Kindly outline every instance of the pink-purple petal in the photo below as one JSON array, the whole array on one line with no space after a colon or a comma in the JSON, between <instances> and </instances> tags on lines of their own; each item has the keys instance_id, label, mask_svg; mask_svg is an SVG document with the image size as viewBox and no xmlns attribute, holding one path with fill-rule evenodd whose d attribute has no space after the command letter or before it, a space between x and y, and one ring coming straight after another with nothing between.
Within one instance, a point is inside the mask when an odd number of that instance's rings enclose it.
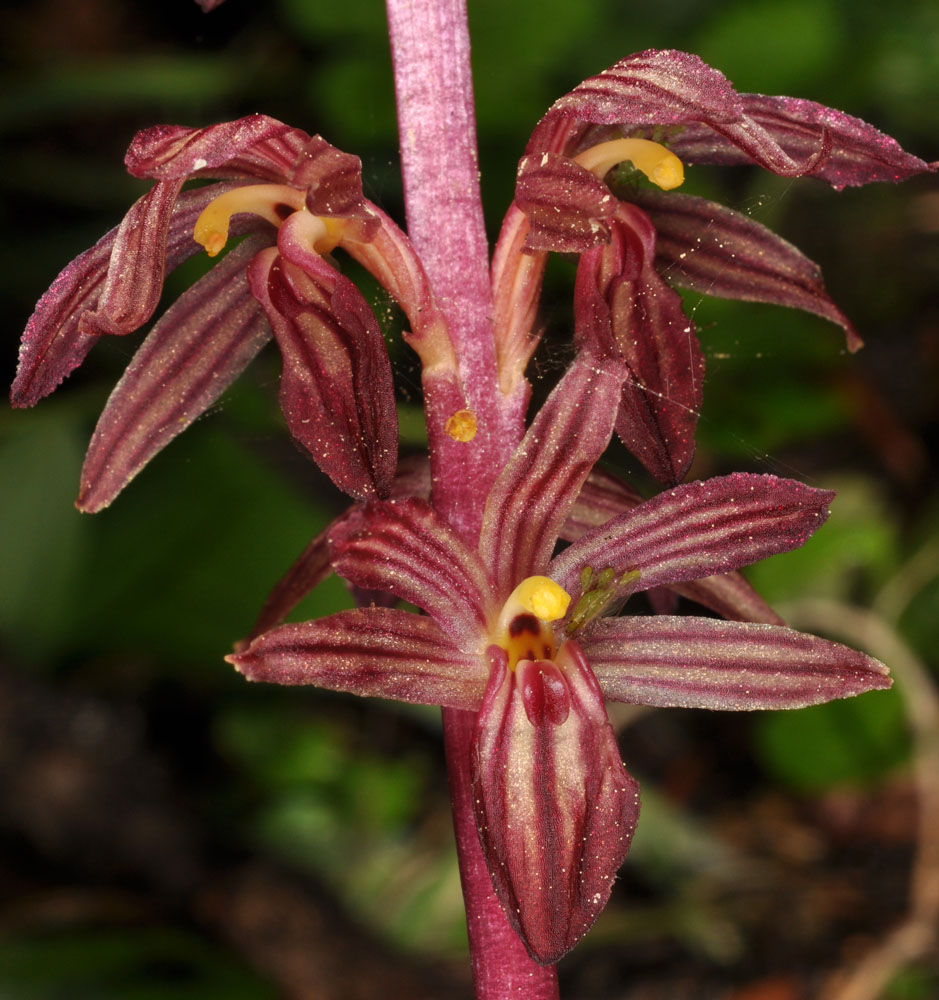
<instances>
[{"instance_id":1,"label":"pink-purple petal","mask_svg":"<svg viewBox=\"0 0 939 1000\"><path fill-rule=\"evenodd\" d=\"M355 286L312 252L303 270L285 260L273 248L257 256L247 271L252 291L265 309L283 358L280 399L289 430L339 488L354 497L387 496L394 473L397 451L397 424L390 362L375 316Z\"/></svg>"},{"instance_id":2,"label":"pink-purple petal","mask_svg":"<svg viewBox=\"0 0 939 1000\"><path fill-rule=\"evenodd\" d=\"M678 194L661 195L654 192L639 192L634 199L649 216L656 229L656 267L670 283L706 294L726 298L770 303L804 310L836 323L845 330L849 349L855 351L863 344L853 326L827 295L819 267L788 242L748 216L706 199Z\"/></svg>"},{"instance_id":3,"label":"pink-purple petal","mask_svg":"<svg viewBox=\"0 0 939 1000\"><path fill-rule=\"evenodd\" d=\"M803 707L891 686L886 667L877 660L840 644L775 625L727 622L714 619L657 616L624 618L598 621L582 645L606 699L660 707L687 707L726 710L777 709Z\"/></svg>"},{"instance_id":4,"label":"pink-purple petal","mask_svg":"<svg viewBox=\"0 0 939 1000\"><path fill-rule=\"evenodd\" d=\"M484 564L491 568L497 593L502 600L521 580L540 571L549 558L561 528L595 462L600 458L609 441L622 379L620 366L581 354L549 396L490 491L485 507L479 549Z\"/></svg>"},{"instance_id":5,"label":"pink-purple petal","mask_svg":"<svg viewBox=\"0 0 939 1000\"><path fill-rule=\"evenodd\" d=\"M739 572L732 571L673 585L669 592L691 599L728 619L782 625L782 620ZM577 500L561 530L561 537L568 541L575 541L613 518L640 505L644 500L627 482L606 470L596 466L585 483ZM665 593L662 588L653 588L649 595Z\"/></svg>"},{"instance_id":6,"label":"pink-purple petal","mask_svg":"<svg viewBox=\"0 0 939 1000\"><path fill-rule=\"evenodd\" d=\"M254 114L235 121L221 123L202 128L168 125L155 126L137 133L127 152L124 163L131 175L159 179L185 179L195 174L247 177L259 181L287 182L298 154L310 139L309 134L264 115Z\"/></svg>"},{"instance_id":7,"label":"pink-purple petal","mask_svg":"<svg viewBox=\"0 0 939 1000\"><path fill-rule=\"evenodd\" d=\"M139 199L123 219L115 236L106 279L94 310L85 313L80 319L79 328L83 333L120 335L134 331L152 316L161 295L166 267L167 241L171 219L182 184L178 179L156 183L148 194Z\"/></svg>"},{"instance_id":8,"label":"pink-purple petal","mask_svg":"<svg viewBox=\"0 0 939 1000\"><path fill-rule=\"evenodd\" d=\"M411 498L396 501L372 502L352 509L331 528L329 535L332 563L335 571L359 588L386 591L425 610L458 647L477 651L494 609L487 574L477 554L468 548L452 528L442 520L425 500Z\"/></svg>"},{"instance_id":9,"label":"pink-purple petal","mask_svg":"<svg viewBox=\"0 0 939 1000\"><path fill-rule=\"evenodd\" d=\"M787 161L808 162L823 141L828 142L827 154L802 172L825 180L837 189L879 181L899 182L924 172L936 170L937 165L928 163L904 151L896 141L862 120L845 113L805 99L747 94L741 96L745 118L731 127L719 127L716 132L704 125L690 125L670 142L672 148L684 161L730 165L756 162L775 172L788 172L777 167Z\"/></svg>"},{"instance_id":10,"label":"pink-purple petal","mask_svg":"<svg viewBox=\"0 0 939 1000\"><path fill-rule=\"evenodd\" d=\"M671 484L682 480L694 456L694 433L702 398L704 360L692 322L685 316L680 296L665 283L655 269L656 233L649 219L638 207L618 201L609 244L583 253L579 263L575 293L575 339L579 346L601 356L621 359L627 364L631 375L625 380L615 431L626 446L660 482Z\"/></svg>"},{"instance_id":11,"label":"pink-purple petal","mask_svg":"<svg viewBox=\"0 0 939 1000\"><path fill-rule=\"evenodd\" d=\"M473 751L473 781L478 831L496 894L507 916L536 962L552 965L581 939L608 901L615 875L627 852L639 813L639 789L623 766L597 684L576 644L566 643L554 661L522 661L515 670L507 670L504 652L491 647L492 672L478 719Z\"/></svg>"},{"instance_id":12,"label":"pink-purple petal","mask_svg":"<svg viewBox=\"0 0 939 1000\"><path fill-rule=\"evenodd\" d=\"M118 228L115 227L65 268L41 299L28 323L22 339L18 372L10 395L14 406L31 406L50 393L82 362L90 349L99 339L97 335L81 332L80 323L85 314L96 308L104 285ZM181 193L176 203L166 237L166 267L167 273L202 249L192 238L192 230L198 216L211 199L233 188L232 184L220 183ZM240 215L233 222L230 235L235 236L269 225L256 217ZM128 217L137 218L140 212L139 203L130 209Z\"/></svg>"},{"instance_id":13,"label":"pink-purple petal","mask_svg":"<svg viewBox=\"0 0 939 1000\"><path fill-rule=\"evenodd\" d=\"M782 619L739 572L731 571L671 585L674 592L715 612L725 619L758 623L783 625Z\"/></svg>"},{"instance_id":14,"label":"pink-purple petal","mask_svg":"<svg viewBox=\"0 0 939 1000\"><path fill-rule=\"evenodd\" d=\"M129 481L164 447L212 405L270 339L270 329L261 308L250 292L245 274L248 263L268 242L262 235L247 238L173 304L154 327L133 358L101 414L84 463L77 507L91 513L108 506Z\"/></svg>"},{"instance_id":15,"label":"pink-purple petal","mask_svg":"<svg viewBox=\"0 0 939 1000\"><path fill-rule=\"evenodd\" d=\"M287 685L311 685L358 695L477 711L485 689L487 672L483 657L459 652L431 619L406 611L384 608L360 608L299 624L286 624L258 636L250 644L227 658L248 680Z\"/></svg>"},{"instance_id":16,"label":"pink-purple petal","mask_svg":"<svg viewBox=\"0 0 939 1000\"><path fill-rule=\"evenodd\" d=\"M117 229L115 228L66 266L41 298L27 324L20 344L18 369L11 391L11 402L14 407L30 407L55 390L68 375L80 365L99 337L93 334L80 332L78 325L81 316L97 299L107 274L107 267Z\"/></svg>"},{"instance_id":17,"label":"pink-purple petal","mask_svg":"<svg viewBox=\"0 0 939 1000\"><path fill-rule=\"evenodd\" d=\"M646 50L621 60L603 72L584 81L552 106L532 135L527 152L537 152L544 148L557 118L573 119L586 123L624 126L627 131L638 126L681 125L697 122L734 122L741 116L743 108L740 98L724 75L706 64L696 55L674 50Z\"/></svg>"},{"instance_id":18,"label":"pink-purple petal","mask_svg":"<svg viewBox=\"0 0 939 1000\"><path fill-rule=\"evenodd\" d=\"M580 252L607 243L611 235L607 222L615 213L616 201L606 184L591 172L569 158L548 152L523 157L519 165L514 203L527 217L530 226L524 246L531 251Z\"/></svg>"},{"instance_id":19,"label":"pink-purple petal","mask_svg":"<svg viewBox=\"0 0 939 1000\"><path fill-rule=\"evenodd\" d=\"M367 207L362 188L362 166L359 157L344 152L333 146L317 134L306 144L293 169L290 181L291 186L307 190L306 206L313 215L365 219L374 230L380 225L379 219L371 215Z\"/></svg>"},{"instance_id":20,"label":"pink-purple petal","mask_svg":"<svg viewBox=\"0 0 939 1000\"><path fill-rule=\"evenodd\" d=\"M732 570L777 553L799 547L825 521L834 493L773 476L740 473L689 483L665 491L573 543L549 564L547 573L571 594L580 593L579 575L588 565L598 572L610 566L618 573L637 569L640 575L633 589L640 590L664 584L669 585Z\"/></svg>"}]
</instances>

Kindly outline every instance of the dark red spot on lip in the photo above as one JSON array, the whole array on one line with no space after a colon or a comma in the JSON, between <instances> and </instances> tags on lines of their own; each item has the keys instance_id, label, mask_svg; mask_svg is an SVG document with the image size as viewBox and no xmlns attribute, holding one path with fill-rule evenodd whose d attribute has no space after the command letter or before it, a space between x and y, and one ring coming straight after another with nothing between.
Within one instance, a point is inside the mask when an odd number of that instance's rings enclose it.
<instances>
[{"instance_id":1,"label":"dark red spot on lip","mask_svg":"<svg viewBox=\"0 0 939 1000\"><path fill-rule=\"evenodd\" d=\"M284 203L278 203L272 207L274 212L281 220L286 220L289 216L293 214L295 210L291 205Z\"/></svg>"},{"instance_id":2,"label":"dark red spot on lip","mask_svg":"<svg viewBox=\"0 0 939 1000\"><path fill-rule=\"evenodd\" d=\"M514 638L524 633L528 633L536 635L540 633L540 624L538 618L532 614L522 614L514 617L509 624L509 635Z\"/></svg>"}]
</instances>

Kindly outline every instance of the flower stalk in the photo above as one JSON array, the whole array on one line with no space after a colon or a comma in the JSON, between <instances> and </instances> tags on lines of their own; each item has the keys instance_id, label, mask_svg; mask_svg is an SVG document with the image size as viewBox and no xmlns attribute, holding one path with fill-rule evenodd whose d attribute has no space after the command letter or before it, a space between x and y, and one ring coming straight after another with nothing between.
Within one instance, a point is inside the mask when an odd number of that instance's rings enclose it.
<instances>
[{"instance_id":1,"label":"flower stalk","mask_svg":"<svg viewBox=\"0 0 939 1000\"><path fill-rule=\"evenodd\" d=\"M425 267L436 300L446 318L458 357L457 370L478 429L471 441L448 442L434 427L433 399L427 400L434 504L470 545L475 545L490 485L524 432L524 409L528 394L524 379L509 397L500 392L493 326L493 307L480 187L467 19L465 0L386 0L394 71L408 234ZM442 709L447 765L474 980L478 1000L506 1000L510 997L549 1000L558 996L556 967L534 963L496 898L476 827L471 776L471 754L477 715L471 711Z\"/></svg>"}]
</instances>

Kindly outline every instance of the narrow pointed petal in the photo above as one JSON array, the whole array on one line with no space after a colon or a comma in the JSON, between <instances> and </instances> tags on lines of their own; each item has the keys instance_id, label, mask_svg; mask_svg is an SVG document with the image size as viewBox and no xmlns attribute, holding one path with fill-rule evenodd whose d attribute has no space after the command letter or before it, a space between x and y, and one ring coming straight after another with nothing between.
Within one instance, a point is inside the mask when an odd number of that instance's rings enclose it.
<instances>
[{"instance_id":1,"label":"narrow pointed petal","mask_svg":"<svg viewBox=\"0 0 939 1000\"><path fill-rule=\"evenodd\" d=\"M251 293L244 273L248 263L268 242L262 235L246 239L182 296L165 313L142 344L111 395L101 415L85 459L77 507L86 512L97 512L110 504L117 495L150 460L207 409L240 374L270 338L270 329L263 312Z\"/></svg>"},{"instance_id":2,"label":"narrow pointed petal","mask_svg":"<svg viewBox=\"0 0 939 1000\"><path fill-rule=\"evenodd\" d=\"M333 526L329 534L332 563L335 571L359 588L386 591L425 610L458 647L477 651L490 619L496 613L487 574L479 558L424 500L412 498L397 501L375 502L353 508Z\"/></svg>"},{"instance_id":3,"label":"narrow pointed petal","mask_svg":"<svg viewBox=\"0 0 939 1000\"><path fill-rule=\"evenodd\" d=\"M635 591L663 584L674 584L738 568L763 558L799 547L826 520L833 493L774 476L739 473L685 484L663 492L573 543L549 564L547 574L572 594L579 593L579 577L586 566L599 570L612 566L616 572L639 570Z\"/></svg>"},{"instance_id":4,"label":"narrow pointed petal","mask_svg":"<svg viewBox=\"0 0 939 1000\"><path fill-rule=\"evenodd\" d=\"M487 672L483 657L459 652L431 619L401 610L382 608L364 608L342 612L309 622L283 625L263 634L227 659L249 680L288 685L311 685L371 697L380 697L414 703L439 705L476 711L479 707L486 684Z\"/></svg>"},{"instance_id":5,"label":"narrow pointed petal","mask_svg":"<svg viewBox=\"0 0 939 1000\"><path fill-rule=\"evenodd\" d=\"M685 707L728 710L799 708L891 686L885 665L874 659L840 644L779 626L722 621L713 619L657 616L610 619L597 622L583 646L606 699L660 707Z\"/></svg>"},{"instance_id":6,"label":"narrow pointed petal","mask_svg":"<svg viewBox=\"0 0 939 1000\"><path fill-rule=\"evenodd\" d=\"M583 354L578 357L542 407L525 436L493 485L486 503L479 546L483 564L492 568L496 592L502 601L521 579L536 574L549 559L559 532L590 471L608 444L623 376L618 366Z\"/></svg>"},{"instance_id":7,"label":"narrow pointed petal","mask_svg":"<svg viewBox=\"0 0 939 1000\"><path fill-rule=\"evenodd\" d=\"M567 118L595 124L622 125L627 127L663 125L685 125L697 122L735 122L743 113L742 101L724 75L706 64L696 55L674 50L646 50L623 59L601 73L584 81L554 104L536 129L528 146L528 152L540 151L544 136L549 135L556 118Z\"/></svg>"},{"instance_id":8,"label":"narrow pointed petal","mask_svg":"<svg viewBox=\"0 0 939 1000\"><path fill-rule=\"evenodd\" d=\"M575 643L567 642L554 661L522 661L514 671L507 670L504 652L491 646L492 672L478 718L473 757L473 775L478 831L495 890L504 911L534 959L543 964L554 964L582 938L608 901L615 875L626 855L639 813L639 786L624 769L597 683Z\"/></svg>"},{"instance_id":9,"label":"narrow pointed petal","mask_svg":"<svg viewBox=\"0 0 939 1000\"><path fill-rule=\"evenodd\" d=\"M581 255L575 292L575 338L579 346L601 356L619 358L627 364L632 376L625 381L615 430L625 445L661 483L671 484L682 480L694 456L694 432L702 399L704 360L692 322L685 316L680 296L663 281L654 267L656 236L652 223L640 209L626 203L618 203L610 243Z\"/></svg>"},{"instance_id":10,"label":"narrow pointed petal","mask_svg":"<svg viewBox=\"0 0 939 1000\"><path fill-rule=\"evenodd\" d=\"M728 619L773 624L783 624L782 620L739 572L733 571L673 585L672 592L693 600ZM631 486L619 477L603 469L595 468L585 482L577 501L561 530L561 537L568 541L575 541L615 517L640 505L644 500Z\"/></svg>"},{"instance_id":11,"label":"narrow pointed petal","mask_svg":"<svg viewBox=\"0 0 939 1000\"><path fill-rule=\"evenodd\" d=\"M863 344L852 324L828 296L819 267L788 242L747 216L712 201L692 196L673 194L663 197L654 192L638 192L634 200L649 215L656 229L656 267L670 283L706 294L726 298L770 303L800 309L822 317L843 327L850 351L858 350Z\"/></svg>"},{"instance_id":12,"label":"narrow pointed petal","mask_svg":"<svg viewBox=\"0 0 939 1000\"><path fill-rule=\"evenodd\" d=\"M248 178L254 181L286 182L290 177L295 161L310 139L308 134L264 115L254 114L238 120L200 128L169 125L154 126L137 133L127 152L124 164L133 176L159 179L183 179L195 174Z\"/></svg>"},{"instance_id":13,"label":"narrow pointed petal","mask_svg":"<svg viewBox=\"0 0 939 1000\"><path fill-rule=\"evenodd\" d=\"M528 217L529 230L525 245L528 250L580 253L609 241L610 231L605 222L615 214L616 201L606 184L591 172L569 158L548 152L524 157L519 164L514 204Z\"/></svg>"},{"instance_id":14,"label":"narrow pointed petal","mask_svg":"<svg viewBox=\"0 0 939 1000\"><path fill-rule=\"evenodd\" d=\"M109 263L107 277L94 311L86 313L80 320L80 329L85 333L120 335L134 331L151 317L159 302L166 268L167 240L172 214L182 186L181 179L156 183L148 194L139 199L124 218L116 234Z\"/></svg>"},{"instance_id":15,"label":"narrow pointed petal","mask_svg":"<svg viewBox=\"0 0 939 1000\"><path fill-rule=\"evenodd\" d=\"M20 345L18 369L11 391L11 402L14 407L30 407L56 389L66 377L80 365L99 338L94 334L80 332L78 326L81 315L96 302L104 283L116 231L116 227L67 265L40 299L26 326Z\"/></svg>"},{"instance_id":16,"label":"narrow pointed petal","mask_svg":"<svg viewBox=\"0 0 939 1000\"><path fill-rule=\"evenodd\" d=\"M810 163L812 155L824 141L828 147L826 154L801 172L824 179L836 189L880 181L898 182L938 168L904 151L896 141L862 120L812 101L797 98L744 94L741 98L745 115L740 122L713 130L705 125L690 125L670 142L671 147L684 161L730 165L755 162L778 173L787 173L785 162Z\"/></svg>"},{"instance_id":17,"label":"narrow pointed petal","mask_svg":"<svg viewBox=\"0 0 939 1000\"><path fill-rule=\"evenodd\" d=\"M313 253L305 271L284 260L272 249L257 256L247 271L253 294L265 309L283 358L280 400L290 431L339 488L356 498L387 495L394 472L397 452L397 423L390 363L381 333L370 308L354 285Z\"/></svg>"},{"instance_id":18,"label":"narrow pointed petal","mask_svg":"<svg viewBox=\"0 0 939 1000\"><path fill-rule=\"evenodd\" d=\"M80 323L84 315L95 310L104 287L113 248L119 229L115 227L65 268L39 302L28 323L22 339L18 372L10 395L14 406L31 406L50 393L82 362L99 336L80 331ZM231 189L232 184L220 183L181 193L175 205L166 238L166 271L170 271L202 249L192 238L193 226L200 213L212 198ZM269 225L254 217L240 216L234 220L230 234L239 235ZM139 218L141 210L139 201L128 213L128 218Z\"/></svg>"}]
</instances>

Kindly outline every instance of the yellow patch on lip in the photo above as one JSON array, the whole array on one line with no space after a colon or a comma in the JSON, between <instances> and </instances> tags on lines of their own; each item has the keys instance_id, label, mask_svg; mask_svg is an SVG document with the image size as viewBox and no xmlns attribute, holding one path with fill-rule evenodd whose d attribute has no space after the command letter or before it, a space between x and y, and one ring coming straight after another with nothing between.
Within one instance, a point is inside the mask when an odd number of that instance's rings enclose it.
<instances>
[{"instance_id":1,"label":"yellow patch on lip","mask_svg":"<svg viewBox=\"0 0 939 1000\"><path fill-rule=\"evenodd\" d=\"M684 179L684 169L681 160L673 153L661 144L641 138L625 138L601 143L592 147L575 157L575 161L602 179L608 171L621 162L629 161L653 183L664 190L671 190L680 186Z\"/></svg>"}]
</instances>

